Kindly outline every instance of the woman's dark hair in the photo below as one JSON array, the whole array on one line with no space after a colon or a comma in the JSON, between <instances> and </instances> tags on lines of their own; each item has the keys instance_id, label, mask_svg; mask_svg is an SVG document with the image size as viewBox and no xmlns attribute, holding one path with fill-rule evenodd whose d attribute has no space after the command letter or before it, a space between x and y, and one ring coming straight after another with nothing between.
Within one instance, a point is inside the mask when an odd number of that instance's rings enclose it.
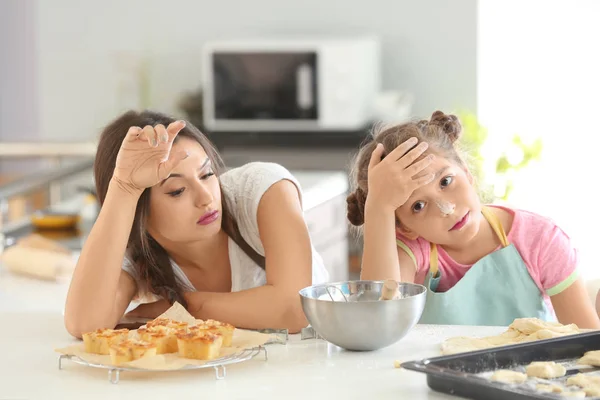
<instances>
[{"instance_id":1,"label":"woman's dark hair","mask_svg":"<svg viewBox=\"0 0 600 400\"><path fill-rule=\"evenodd\" d=\"M184 298L181 283L177 280L168 254L148 232L146 226L149 213L150 199L150 188L146 188L139 199L131 232L127 246L127 255L137 272L139 277L144 280L151 292L161 296L172 303L176 301L187 307L187 303ZM116 159L122 143L130 127L135 126L142 128L147 125L154 126L161 124L166 127L177 120L166 115L150 111L137 112L129 111L117 118L104 128L101 134L94 163L94 175L99 203L103 204L115 169ZM265 258L259 254L243 239L238 226L229 209L226 194L222 192L222 229L241 247L243 251L261 267L265 268ZM180 131L175 140L184 137L194 140L202 146L211 162L214 173L218 177L225 169L222 159L213 145L206 136L190 123L186 121L186 126Z\"/></svg>"}]
</instances>

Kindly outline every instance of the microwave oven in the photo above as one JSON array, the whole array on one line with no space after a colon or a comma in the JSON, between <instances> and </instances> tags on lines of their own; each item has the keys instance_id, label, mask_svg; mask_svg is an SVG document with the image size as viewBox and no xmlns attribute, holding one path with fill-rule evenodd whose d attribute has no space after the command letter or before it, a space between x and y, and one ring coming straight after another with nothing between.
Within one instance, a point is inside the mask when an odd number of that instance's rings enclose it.
<instances>
[{"instance_id":1,"label":"microwave oven","mask_svg":"<svg viewBox=\"0 0 600 400\"><path fill-rule=\"evenodd\" d=\"M212 132L225 131L235 132L248 131L288 132L293 131L349 131L362 129L372 121L375 99L381 89L380 43L377 37L367 36L363 37L323 38L290 38L246 39L207 42L203 49L202 64L202 86L203 120L205 128Z\"/></svg>"}]
</instances>

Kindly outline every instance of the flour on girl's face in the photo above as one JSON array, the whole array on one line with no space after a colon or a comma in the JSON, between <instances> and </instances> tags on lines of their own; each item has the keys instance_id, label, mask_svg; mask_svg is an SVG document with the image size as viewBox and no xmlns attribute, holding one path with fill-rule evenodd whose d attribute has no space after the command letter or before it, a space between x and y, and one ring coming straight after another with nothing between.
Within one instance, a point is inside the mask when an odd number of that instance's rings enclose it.
<instances>
[{"instance_id":1,"label":"flour on girl's face","mask_svg":"<svg viewBox=\"0 0 600 400\"><path fill-rule=\"evenodd\" d=\"M473 238L478 233L479 217L481 209L481 204L469 174L464 168L451 161L441 157L436 157L430 165L421 172L425 174L437 175L437 179L416 189L411 195L406 203L396 210L396 216L402 227L401 235L404 230L408 237L419 237L429 242L444 246L462 246ZM468 212L470 212L469 222L459 231L451 231L452 227L458 222L457 218L464 216Z\"/></svg>"},{"instance_id":2,"label":"flour on girl's face","mask_svg":"<svg viewBox=\"0 0 600 400\"><path fill-rule=\"evenodd\" d=\"M447 216L453 213L455 209L455 204L442 200L436 200L436 203L439 208L444 215L445 216Z\"/></svg>"}]
</instances>

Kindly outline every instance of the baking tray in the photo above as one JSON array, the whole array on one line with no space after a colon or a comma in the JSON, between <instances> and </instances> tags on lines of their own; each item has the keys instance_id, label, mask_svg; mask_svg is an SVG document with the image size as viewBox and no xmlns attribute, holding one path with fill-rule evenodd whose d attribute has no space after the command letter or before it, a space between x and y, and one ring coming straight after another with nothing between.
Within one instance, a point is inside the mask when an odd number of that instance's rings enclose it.
<instances>
[{"instance_id":1,"label":"baking tray","mask_svg":"<svg viewBox=\"0 0 600 400\"><path fill-rule=\"evenodd\" d=\"M567 399L561 393L547 393L535 391L536 383L555 384L566 388L566 378L579 373L600 375L600 368L577 365L577 361L586 351L600 350L600 332L596 331L554 338L475 351L402 363L402 368L427 374L427 385L435 391L477 400L516 399ZM494 370L507 369L524 372L524 367L534 361L553 361L562 363L567 368L567 374L564 378L548 379L529 378L524 384L510 384L492 381L488 378ZM576 386L569 386L570 390L582 390Z\"/></svg>"}]
</instances>

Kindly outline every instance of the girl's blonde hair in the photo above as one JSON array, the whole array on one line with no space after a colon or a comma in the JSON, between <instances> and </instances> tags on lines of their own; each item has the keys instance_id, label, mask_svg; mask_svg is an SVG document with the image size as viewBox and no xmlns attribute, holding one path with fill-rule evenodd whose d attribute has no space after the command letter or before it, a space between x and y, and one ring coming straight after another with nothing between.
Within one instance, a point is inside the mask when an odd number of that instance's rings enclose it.
<instances>
[{"instance_id":1,"label":"girl's blonde hair","mask_svg":"<svg viewBox=\"0 0 600 400\"><path fill-rule=\"evenodd\" d=\"M362 146L357 154L351 174L351 183L354 191L347 197L347 218L354 226L360 226L364 224L364 208L368 193L368 168L372 152L378 143L382 143L384 147L382 159L399 145L412 137L416 137L419 142L423 141L429 143L428 151L444 157L467 169L467 165L455 144L462 132L461 123L455 115L447 115L440 111L435 111L429 120L421 120L417 122L409 122L389 127L381 126L375 127L370 137Z\"/></svg>"}]
</instances>

